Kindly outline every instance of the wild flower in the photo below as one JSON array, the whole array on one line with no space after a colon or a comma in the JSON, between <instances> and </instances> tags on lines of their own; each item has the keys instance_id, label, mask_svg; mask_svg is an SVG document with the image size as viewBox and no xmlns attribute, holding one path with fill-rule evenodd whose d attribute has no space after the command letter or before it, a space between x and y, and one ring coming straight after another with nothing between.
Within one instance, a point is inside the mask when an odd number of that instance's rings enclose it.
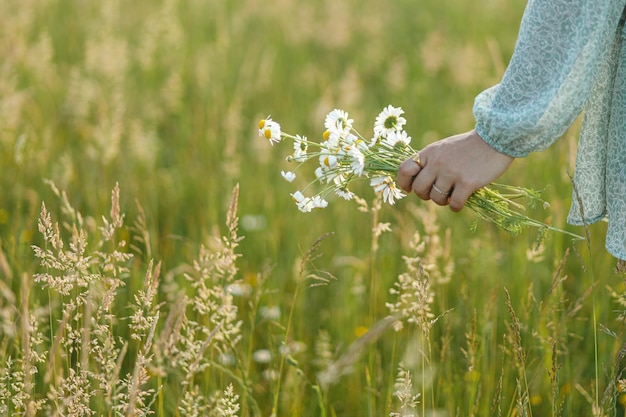
<instances>
[{"instance_id":1,"label":"wild flower","mask_svg":"<svg viewBox=\"0 0 626 417\"><path fill-rule=\"evenodd\" d=\"M294 142L294 147L293 160L297 162L302 162L306 161L307 157L308 145L308 140L306 136L295 135Z\"/></svg>"},{"instance_id":2,"label":"wild flower","mask_svg":"<svg viewBox=\"0 0 626 417\"><path fill-rule=\"evenodd\" d=\"M260 137L264 137L272 144L281 142L281 129L279 124L275 122L268 116L266 119L262 119L259 123L259 133L258 131Z\"/></svg>"},{"instance_id":3,"label":"wild flower","mask_svg":"<svg viewBox=\"0 0 626 417\"><path fill-rule=\"evenodd\" d=\"M252 359L257 363L262 364L266 364L272 361L272 355L270 351L266 349L261 349L254 351L252 354Z\"/></svg>"},{"instance_id":4,"label":"wild flower","mask_svg":"<svg viewBox=\"0 0 626 417\"><path fill-rule=\"evenodd\" d=\"M346 200L353 200L356 194L349 188L355 181L368 180L375 193L380 194L385 203L392 205L406 195L396 186L395 176L401 163L417 152L411 145L411 138L404 129L407 122L402 108L388 105L376 117L371 136L364 136L354 128L354 121L345 110L335 109L328 113L324 120L325 130L319 142L309 141L305 136L288 134L282 130L280 125L269 117L259 122L259 136L268 140L272 145L286 139L292 140L294 152L287 157L287 161L298 163L291 171L282 171L281 175L290 183L296 179L297 171L307 162L316 161L315 178L302 189L291 194L298 209L304 213L327 207L328 196L334 194ZM481 219L492 223L514 235L518 235L527 227L538 228L541 237L547 231L562 232L578 240L582 237L531 218L522 212L527 208L518 201L525 200L531 208L539 203L546 208L550 206L540 198L540 192L521 187L493 183L488 187L483 187L470 196L466 204ZM305 193L316 184L321 186L321 190L315 191L309 197Z\"/></svg>"},{"instance_id":5,"label":"wild flower","mask_svg":"<svg viewBox=\"0 0 626 417\"><path fill-rule=\"evenodd\" d=\"M280 319L281 315L281 311L280 306L263 306L259 308L259 313L262 318L269 320L273 320L275 321Z\"/></svg>"},{"instance_id":6,"label":"wild flower","mask_svg":"<svg viewBox=\"0 0 626 417\"><path fill-rule=\"evenodd\" d=\"M371 179L370 184L376 192L381 192L383 197L383 201L393 205L396 199L400 199L404 197L404 195L401 190L396 187L395 182L392 177L388 176L379 176Z\"/></svg>"},{"instance_id":7,"label":"wild flower","mask_svg":"<svg viewBox=\"0 0 626 417\"><path fill-rule=\"evenodd\" d=\"M281 175L289 182L293 182L293 181L296 177L296 176L293 172L289 171L281 171Z\"/></svg>"},{"instance_id":8,"label":"wild flower","mask_svg":"<svg viewBox=\"0 0 626 417\"><path fill-rule=\"evenodd\" d=\"M398 131L401 131L407 120L402 115L404 111L400 108L396 108L391 105L387 105L376 118L374 125L374 133L375 137L385 137L389 134L393 134Z\"/></svg>"},{"instance_id":9,"label":"wild flower","mask_svg":"<svg viewBox=\"0 0 626 417\"><path fill-rule=\"evenodd\" d=\"M331 132L336 132L340 134L348 132L352 129L353 119L350 119L348 113L343 110L339 109L335 109L328 113L325 119L324 124L327 130Z\"/></svg>"}]
</instances>

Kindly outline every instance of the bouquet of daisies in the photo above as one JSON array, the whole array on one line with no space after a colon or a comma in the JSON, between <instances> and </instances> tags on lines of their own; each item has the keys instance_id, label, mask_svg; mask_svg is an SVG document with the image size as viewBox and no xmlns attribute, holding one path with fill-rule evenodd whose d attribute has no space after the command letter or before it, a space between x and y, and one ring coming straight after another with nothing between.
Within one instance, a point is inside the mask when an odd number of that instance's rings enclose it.
<instances>
[{"instance_id":1,"label":"bouquet of daisies","mask_svg":"<svg viewBox=\"0 0 626 417\"><path fill-rule=\"evenodd\" d=\"M281 171L281 175L289 182L293 181L301 168L309 161L317 161L314 178L304 189L293 192L291 196L300 211L306 212L327 207L328 203L327 197L332 194L349 201L355 196L349 185L358 180L368 180L374 191L381 195L383 201L391 205L406 195L396 185L395 178L399 165L417 152L410 144L411 138L404 129L406 122L401 108L389 105L376 117L371 138L366 138L354 128L353 121L344 110L336 109L327 114L324 121L325 130L319 142L309 141L306 136L288 134L282 131L280 124L268 117L259 122L259 136L268 140L272 145L285 140L293 140L293 152L286 159L296 164L292 171ZM524 200L531 206L541 203L545 208L549 205L540 198L540 192L523 188L494 183L475 192L466 202L466 206L475 212L479 218L493 223L515 235L527 227L536 227L542 233L546 231L558 231L579 239L582 237L535 220L522 213L526 207L518 201ZM310 190L317 185L315 191Z\"/></svg>"}]
</instances>

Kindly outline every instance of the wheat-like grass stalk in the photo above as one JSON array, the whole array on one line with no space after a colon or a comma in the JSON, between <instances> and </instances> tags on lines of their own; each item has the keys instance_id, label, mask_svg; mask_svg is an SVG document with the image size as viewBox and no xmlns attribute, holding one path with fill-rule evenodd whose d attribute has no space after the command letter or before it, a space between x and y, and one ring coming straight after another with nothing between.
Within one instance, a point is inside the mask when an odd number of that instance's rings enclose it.
<instances>
[{"instance_id":1,"label":"wheat-like grass stalk","mask_svg":"<svg viewBox=\"0 0 626 417\"><path fill-rule=\"evenodd\" d=\"M406 370L401 362L398 367L398 371L396 379L395 379L393 396L397 398L398 404L397 411L392 412L388 415L391 417L404 417L417 416L416 412L416 408L419 402L420 394L415 394L414 391L412 379L410 371Z\"/></svg>"}]
</instances>

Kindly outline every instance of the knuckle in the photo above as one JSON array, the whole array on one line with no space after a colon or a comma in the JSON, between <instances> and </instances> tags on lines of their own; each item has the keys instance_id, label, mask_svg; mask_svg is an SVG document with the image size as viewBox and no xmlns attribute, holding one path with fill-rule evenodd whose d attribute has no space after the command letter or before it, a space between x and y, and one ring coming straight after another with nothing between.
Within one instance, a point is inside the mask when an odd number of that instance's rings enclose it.
<instances>
[{"instance_id":1,"label":"knuckle","mask_svg":"<svg viewBox=\"0 0 626 417\"><path fill-rule=\"evenodd\" d=\"M479 188L480 188L480 183L476 180L472 178L462 177L461 177L457 183L458 184L458 188L469 191L469 195L475 191Z\"/></svg>"},{"instance_id":2,"label":"knuckle","mask_svg":"<svg viewBox=\"0 0 626 417\"><path fill-rule=\"evenodd\" d=\"M401 163L398 169L398 175L400 175L409 176L411 171L408 163L406 162L408 161L405 161Z\"/></svg>"}]
</instances>

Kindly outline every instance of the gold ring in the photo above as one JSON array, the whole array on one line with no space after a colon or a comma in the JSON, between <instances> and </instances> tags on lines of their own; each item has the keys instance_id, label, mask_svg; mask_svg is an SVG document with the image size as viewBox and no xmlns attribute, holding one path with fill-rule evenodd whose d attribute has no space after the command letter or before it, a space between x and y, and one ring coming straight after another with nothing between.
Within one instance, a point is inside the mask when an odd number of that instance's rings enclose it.
<instances>
[{"instance_id":1,"label":"gold ring","mask_svg":"<svg viewBox=\"0 0 626 417\"><path fill-rule=\"evenodd\" d=\"M432 187L434 191L438 193L443 195L448 196L450 195L450 191L446 192L445 192L440 189L434 184L433 183Z\"/></svg>"},{"instance_id":2,"label":"gold ring","mask_svg":"<svg viewBox=\"0 0 626 417\"><path fill-rule=\"evenodd\" d=\"M413 161L422 169L423 167L422 162L421 164L420 154L421 153L417 152L409 158Z\"/></svg>"}]
</instances>

